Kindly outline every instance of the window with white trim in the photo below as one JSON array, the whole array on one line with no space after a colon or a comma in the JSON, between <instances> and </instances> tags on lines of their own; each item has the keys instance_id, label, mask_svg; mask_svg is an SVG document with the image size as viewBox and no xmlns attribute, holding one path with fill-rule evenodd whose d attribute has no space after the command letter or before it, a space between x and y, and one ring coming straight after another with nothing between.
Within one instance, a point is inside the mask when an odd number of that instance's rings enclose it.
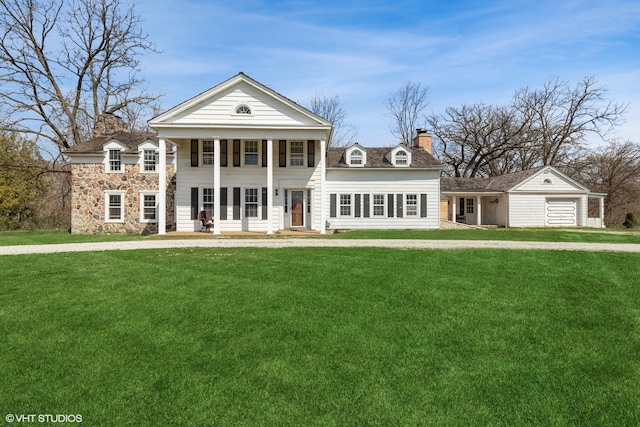
<instances>
[{"instance_id":1,"label":"window with white trim","mask_svg":"<svg viewBox=\"0 0 640 427\"><path fill-rule=\"evenodd\" d=\"M155 150L149 150L145 149L143 152L143 172L155 172L156 170L157 159Z\"/></svg>"},{"instance_id":2,"label":"window with white trim","mask_svg":"<svg viewBox=\"0 0 640 427\"><path fill-rule=\"evenodd\" d=\"M208 212L213 219L214 209L214 188L203 188L202 191L203 210Z\"/></svg>"},{"instance_id":3,"label":"window with white trim","mask_svg":"<svg viewBox=\"0 0 640 427\"><path fill-rule=\"evenodd\" d=\"M304 141L290 141L290 166L304 166Z\"/></svg>"},{"instance_id":4,"label":"window with white trim","mask_svg":"<svg viewBox=\"0 0 640 427\"><path fill-rule=\"evenodd\" d=\"M258 165L258 140L245 140L244 143L244 165Z\"/></svg>"},{"instance_id":5,"label":"window with white trim","mask_svg":"<svg viewBox=\"0 0 640 427\"><path fill-rule=\"evenodd\" d=\"M351 216L352 206L352 198L350 194L340 194L340 216Z\"/></svg>"},{"instance_id":6,"label":"window with white trim","mask_svg":"<svg viewBox=\"0 0 640 427\"><path fill-rule=\"evenodd\" d=\"M214 140L202 140L202 165L214 165Z\"/></svg>"},{"instance_id":7,"label":"window with white trim","mask_svg":"<svg viewBox=\"0 0 640 427\"><path fill-rule=\"evenodd\" d=\"M474 199L472 198L467 198L466 201L466 213L471 214L475 213L474 212Z\"/></svg>"},{"instance_id":8,"label":"window with white trim","mask_svg":"<svg viewBox=\"0 0 640 427\"><path fill-rule=\"evenodd\" d=\"M109 172L122 172L122 168L121 151L118 149L111 149L108 151L109 159Z\"/></svg>"},{"instance_id":9,"label":"window with white trim","mask_svg":"<svg viewBox=\"0 0 640 427\"><path fill-rule=\"evenodd\" d=\"M244 217L249 218L258 218L258 195L259 193L258 188L244 188Z\"/></svg>"},{"instance_id":10,"label":"window with white trim","mask_svg":"<svg viewBox=\"0 0 640 427\"><path fill-rule=\"evenodd\" d=\"M105 222L124 222L124 192L105 192Z\"/></svg>"},{"instance_id":11,"label":"window with white trim","mask_svg":"<svg viewBox=\"0 0 640 427\"><path fill-rule=\"evenodd\" d=\"M351 152L350 159L350 165L359 166L363 164L363 155L362 151L356 149Z\"/></svg>"},{"instance_id":12,"label":"window with white trim","mask_svg":"<svg viewBox=\"0 0 640 427\"><path fill-rule=\"evenodd\" d=\"M417 216L418 214L418 195L416 194L407 194L405 197L405 212L406 216Z\"/></svg>"},{"instance_id":13,"label":"window with white trim","mask_svg":"<svg viewBox=\"0 0 640 427\"><path fill-rule=\"evenodd\" d=\"M374 194L373 197L373 215L376 216L385 216L386 210L385 208L386 198L384 194Z\"/></svg>"},{"instance_id":14,"label":"window with white trim","mask_svg":"<svg viewBox=\"0 0 640 427\"><path fill-rule=\"evenodd\" d=\"M157 222L157 198L156 193L142 193L140 198L141 202L141 222Z\"/></svg>"},{"instance_id":15,"label":"window with white trim","mask_svg":"<svg viewBox=\"0 0 640 427\"><path fill-rule=\"evenodd\" d=\"M406 152L401 150L396 153L395 158L397 167L398 166L406 166L408 163L408 156Z\"/></svg>"},{"instance_id":16,"label":"window with white trim","mask_svg":"<svg viewBox=\"0 0 640 427\"><path fill-rule=\"evenodd\" d=\"M245 105L241 105L236 108L236 114L251 115L251 109L247 106Z\"/></svg>"}]
</instances>

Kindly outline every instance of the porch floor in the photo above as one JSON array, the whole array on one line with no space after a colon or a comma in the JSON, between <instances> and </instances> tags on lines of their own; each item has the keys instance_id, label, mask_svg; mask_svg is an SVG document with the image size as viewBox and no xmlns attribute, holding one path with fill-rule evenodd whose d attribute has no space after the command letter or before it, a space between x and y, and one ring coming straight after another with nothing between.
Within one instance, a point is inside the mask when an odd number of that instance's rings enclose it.
<instances>
[{"instance_id":1,"label":"porch floor","mask_svg":"<svg viewBox=\"0 0 640 427\"><path fill-rule=\"evenodd\" d=\"M195 231L191 232L177 231L171 231L166 233L166 236L171 237L209 237L214 238L237 237L249 237L253 238L260 237L284 236L289 237L307 237L320 236L320 232L312 230L279 230L270 235L265 232L251 231L244 231L222 232L218 235L215 235L211 232L203 232ZM331 234L331 231L327 230L327 234Z\"/></svg>"}]
</instances>

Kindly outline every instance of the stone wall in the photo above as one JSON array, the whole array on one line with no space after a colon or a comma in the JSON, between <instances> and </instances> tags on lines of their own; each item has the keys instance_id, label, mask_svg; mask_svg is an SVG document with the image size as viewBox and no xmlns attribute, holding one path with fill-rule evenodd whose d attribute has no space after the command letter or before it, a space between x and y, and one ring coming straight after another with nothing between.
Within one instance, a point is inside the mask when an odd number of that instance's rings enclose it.
<instances>
[{"instance_id":1,"label":"stone wall","mask_svg":"<svg viewBox=\"0 0 640 427\"><path fill-rule=\"evenodd\" d=\"M71 232L75 234L118 233L136 234L157 233L157 223L146 223L140 221L140 192L158 190L158 173L140 173L138 164L123 164L124 173L106 173L104 164L72 164L72 181ZM117 223L105 222L105 191L119 191L124 191L124 221ZM166 224L170 225L174 224L175 188L175 170L173 165L167 165Z\"/></svg>"}]
</instances>

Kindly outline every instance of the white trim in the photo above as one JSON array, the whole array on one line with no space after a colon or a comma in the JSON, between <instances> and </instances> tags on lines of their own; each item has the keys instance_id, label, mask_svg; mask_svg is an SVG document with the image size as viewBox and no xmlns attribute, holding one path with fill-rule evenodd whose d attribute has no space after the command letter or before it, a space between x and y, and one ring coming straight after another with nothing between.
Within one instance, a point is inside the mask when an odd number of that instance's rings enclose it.
<instances>
[{"instance_id":1,"label":"white trim","mask_svg":"<svg viewBox=\"0 0 640 427\"><path fill-rule=\"evenodd\" d=\"M166 234L166 194L167 190L166 149L166 143L164 139L160 137L159 142L159 164L158 179L159 183L158 187L158 234L162 235Z\"/></svg>"},{"instance_id":2,"label":"white trim","mask_svg":"<svg viewBox=\"0 0 640 427\"><path fill-rule=\"evenodd\" d=\"M319 167L321 171L320 193L321 193L320 220L321 221L320 228L320 234L326 234L327 213L327 209L323 206L328 200L326 196L326 140L322 139L320 141L320 158Z\"/></svg>"},{"instance_id":3,"label":"white trim","mask_svg":"<svg viewBox=\"0 0 640 427\"><path fill-rule=\"evenodd\" d=\"M214 197L218 202L214 206L213 218L214 222L213 227L213 234L218 236L221 232L220 205L221 181L220 183L221 175L221 159L220 138L216 137L214 140L214 167L213 171L214 191ZM228 163L228 157L227 159L227 165ZM228 144L227 149L228 151Z\"/></svg>"},{"instance_id":4,"label":"white trim","mask_svg":"<svg viewBox=\"0 0 640 427\"><path fill-rule=\"evenodd\" d=\"M105 202L104 200L105 210L105 223L124 223L125 221L124 209L125 205L125 191L121 190L117 190L115 191L111 190L104 191ZM110 219L110 196L115 195L120 196L120 219Z\"/></svg>"},{"instance_id":5,"label":"white trim","mask_svg":"<svg viewBox=\"0 0 640 427\"><path fill-rule=\"evenodd\" d=\"M158 191L142 191L139 193L140 211L139 215L140 219L140 223L157 223L159 215L158 204ZM155 214L155 219L150 220L144 218L144 208L145 210L144 200L145 196L154 196L155 200L155 206L154 204Z\"/></svg>"},{"instance_id":6,"label":"white trim","mask_svg":"<svg viewBox=\"0 0 640 427\"><path fill-rule=\"evenodd\" d=\"M273 234L273 210L275 193L273 183L273 139L267 139L267 198L267 234Z\"/></svg>"}]
</instances>

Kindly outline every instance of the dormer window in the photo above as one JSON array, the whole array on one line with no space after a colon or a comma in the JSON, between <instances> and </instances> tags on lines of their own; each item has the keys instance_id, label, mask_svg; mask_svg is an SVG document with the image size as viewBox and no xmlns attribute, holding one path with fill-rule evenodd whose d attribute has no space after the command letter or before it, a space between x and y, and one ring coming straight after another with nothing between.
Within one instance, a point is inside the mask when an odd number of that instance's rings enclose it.
<instances>
[{"instance_id":1,"label":"dormer window","mask_svg":"<svg viewBox=\"0 0 640 427\"><path fill-rule=\"evenodd\" d=\"M396 153L395 160L395 164L398 166L407 166L408 164L408 156L406 152L401 150Z\"/></svg>"},{"instance_id":2,"label":"dormer window","mask_svg":"<svg viewBox=\"0 0 640 427\"><path fill-rule=\"evenodd\" d=\"M364 167L367 162L367 152L363 147L356 143L355 145L347 149L345 153L345 163L350 167Z\"/></svg>"},{"instance_id":3,"label":"dormer window","mask_svg":"<svg viewBox=\"0 0 640 427\"><path fill-rule=\"evenodd\" d=\"M241 105L236 108L236 114L243 115L251 115L251 110L248 106L244 105Z\"/></svg>"},{"instance_id":4,"label":"dormer window","mask_svg":"<svg viewBox=\"0 0 640 427\"><path fill-rule=\"evenodd\" d=\"M352 165L356 165L358 166L363 164L363 155L362 151L358 150L355 150L351 152L350 160L350 164Z\"/></svg>"}]
</instances>

